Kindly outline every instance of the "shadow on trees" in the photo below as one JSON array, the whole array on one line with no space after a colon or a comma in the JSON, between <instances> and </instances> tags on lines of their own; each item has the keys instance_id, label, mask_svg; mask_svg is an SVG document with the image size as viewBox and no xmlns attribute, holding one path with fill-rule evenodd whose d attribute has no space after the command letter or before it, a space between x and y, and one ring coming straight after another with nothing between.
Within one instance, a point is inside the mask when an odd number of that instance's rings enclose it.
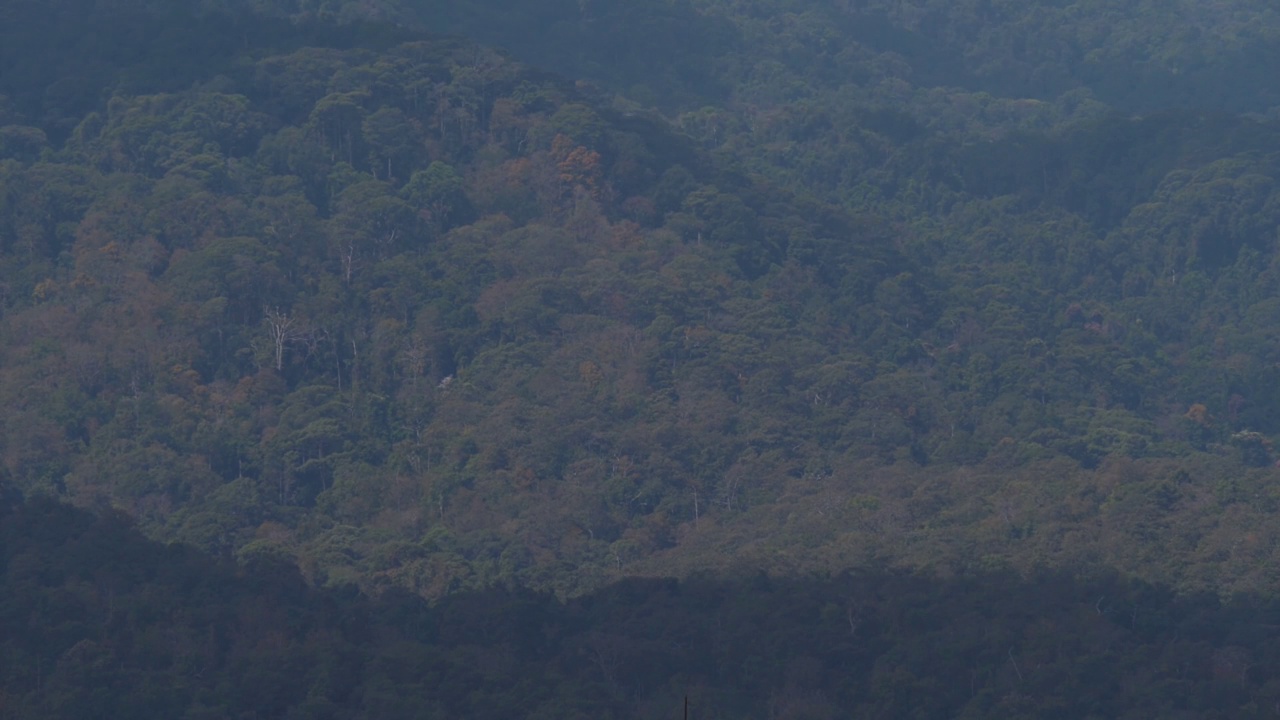
<instances>
[{"instance_id":1,"label":"shadow on trees","mask_svg":"<svg viewBox=\"0 0 1280 720\"><path fill-rule=\"evenodd\" d=\"M351 587L311 588L287 558L267 552L244 553L239 565L146 540L118 512L96 515L42 498L23 503L9 494L0 524L0 639L5 661L0 679L0 713L4 718L129 717L145 710L175 717L285 717L554 716L657 717L677 712L686 693L698 717L1151 717L1253 717L1280 700L1274 678L1280 659L1273 639L1276 604L1271 598L1184 596L1107 571L1046 570L1030 576L979 570L944 579L874 567L809 578L706 574L682 580L631 578L567 601L511 586L449 596L433 604L395 588L372 598Z\"/></svg>"}]
</instances>

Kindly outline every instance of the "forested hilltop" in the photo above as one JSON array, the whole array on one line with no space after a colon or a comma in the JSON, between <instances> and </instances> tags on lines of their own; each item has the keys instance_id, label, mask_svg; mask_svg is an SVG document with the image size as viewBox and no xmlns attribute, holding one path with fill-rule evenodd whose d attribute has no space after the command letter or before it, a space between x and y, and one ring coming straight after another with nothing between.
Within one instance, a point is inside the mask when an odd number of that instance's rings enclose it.
<instances>
[{"instance_id":1,"label":"forested hilltop","mask_svg":"<svg viewBox=\"0 0 1280 720\"><path fill-rule=\"evenodd\" d=\"M1261 3L1201 3L1164 16L1144 3L836 4L813 9L766 2L356 5L218 6L69 1L6 3L0 22L0 412L3 473L18 490L131 514L148 535L243 560L288 558L317 586L399 587L429 597L506 582L572 597L625 575L682 575L697 570L836 571L872 563L930 572L1108 568L1184 591L1269 593L1277 565L1275 436L1280 430L1275 249L1280 211L1272 38L1280 20ZM428 31L469 32L592 82L548 74L493 48ZM507 23L547 31L514 41Z\"/></svg>"}]
</instances>

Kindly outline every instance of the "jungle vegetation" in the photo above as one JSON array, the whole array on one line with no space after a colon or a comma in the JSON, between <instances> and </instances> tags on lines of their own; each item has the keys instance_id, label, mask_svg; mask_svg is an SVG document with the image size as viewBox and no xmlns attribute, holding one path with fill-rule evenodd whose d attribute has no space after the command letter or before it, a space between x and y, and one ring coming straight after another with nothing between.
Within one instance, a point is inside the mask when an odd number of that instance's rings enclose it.
<instances>
[{"instance_id":1,"label":"jungle vegetation","mask_svg":"<svg viewBox=\"0 0 1280 720\"><path fill-rule=\"evenodd\" d=\"M536 694L548 714L642 716L696 685L722 716L1083 717L1161 716L1238 717L1274 706L1263 620L1280 566L1276 438L1280 433L1280 149L1280 14L1256 0L1017 2L686 0L149 3L137 0L15 0L0 6L0 478L13 497L5 528L6 627L31 628L5 648L0 717L81 717L111 673L147 673L177 717L506 716ZM238 654L283 673L311 642L334 657L246 700ZM432 689L465 667L470 696L393 709L409 683ZM778 653L739 668L747 627L706 629L725 618L769 626ZM115 557L96 577L77 549L86 532ZM263 648L256 628L295 611L307 618ZM426 629L458 611L475 642ZM205 574L226 586L207 599L189 590ZM164 650L135 645L139 633L168 633ZM121 697L113 718L156 701ZM387 652L423 672L395 675ZM265 602L260 619L227 608Z\"/></svg>"}]
</instances>

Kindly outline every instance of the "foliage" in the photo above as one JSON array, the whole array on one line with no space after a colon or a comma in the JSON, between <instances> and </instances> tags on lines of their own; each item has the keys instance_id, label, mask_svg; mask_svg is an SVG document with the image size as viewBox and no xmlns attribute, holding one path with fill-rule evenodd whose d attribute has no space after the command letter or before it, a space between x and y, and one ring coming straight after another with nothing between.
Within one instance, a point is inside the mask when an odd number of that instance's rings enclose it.
<instances>
[{"instance_id":1,"label":"foliage","mask_svg":"<svg viewBox=\"0 0 1280 720\"><path fill-rule=\"evenodd\" d=\"M399 589L369 599L348 586L322 590L308 587L297 570L263 545L243 553L239 564L216 561L187 547L147 542L118 511L97 516L42 498L24 503L8 496L0 516L0 716L11 719L154 716L326 718L572 716L627 718L676 716L686 696L695 717L994 717L1265 717L1277 700L1274 677L1280 658L1268 632L1275 604L1245 594L1226 604L1211 595L1177 596L1167 589L1103 573L1081 576L1043 571L1026 578L999 571L966 573L949 579L877 569L827 576L779 578L763 574L620 582L567 602L526 590L498 587L452 595L432 605Z\"/></svg>"},{"instance_id":2,"label":"foliage","mask_svg":"<svg viewBox=\"0 0 1280 720\"><path fill-rule=\"evenodd\" d=\"M929 569L1108 565L1181 591L1248 592L1269 587L1277 416L1276 265L1278 207L1274 73L1267 73L1275 16L1243 1L1180 6L1203 35L1176 34L1151 3L828 3L525 3L517 13L504 3L265 4L258 16L237 5L171 8L67 2L62 25L29 2L5 7L3 60L25 70L0 77L0 453L17 487L129 513L149 535L235 558L292 557L314 585L406 588L429 598L506 581L573 596L630 573L686 573L745 562L781 570L838 570L871 560ZM567 83L482 46L413 30L426 17L607 84ZM39 64L34 37L45 47L80 48Z\"/></svg>"}]
</instances>

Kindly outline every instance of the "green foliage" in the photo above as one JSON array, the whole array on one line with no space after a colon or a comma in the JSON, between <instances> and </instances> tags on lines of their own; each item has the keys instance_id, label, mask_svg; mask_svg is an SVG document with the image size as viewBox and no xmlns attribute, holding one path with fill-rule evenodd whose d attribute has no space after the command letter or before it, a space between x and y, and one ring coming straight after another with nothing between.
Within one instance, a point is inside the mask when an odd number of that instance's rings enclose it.
<instances>
[{"instance_id":1,"label":"green foliage","mask_svg":"<svg viewBox=\"0 0 1280 720\"><path fill-rule=\"evenodd\" d=\"M147 533L263 565L295 557L312 583L405 588L432 597L507 581L574 596L631 572L682 573L748 561L776 569L836 570L877 558L914 568L1033 567L1106 563L1179 590L1253 592L1270 582L1268 512L1280 402L1276 247L1280 205L1274 77L1257 75L1271 54L1274 18L1242 0L1220 14L1178 4L1200 34L1181 32L1150 3L1024 4L1015 8L920 2L803 7L792 2L486 3L264 3L258 16L233 3L200 15L102 6L60 28L26 2L6 9L0 107L0 453L16 486L131 513ZM489 49L411 31L425 17L606 84L564 83ZM71 36L101 39L39 66L27 32L65 49ZM86 645L84 672L102 665Z\"/></svg>"},{"instance_id":2,"label":"green foliage","mask_svg":"<svg viewBox=\"0 0 1280 720\"><path fill-rule=\"evenodd\" d=\"M593 716L635 718L678 714L685 696L698 717L858 716L1041 717L1213 716L1262 717L1277 698L1271 678L1280 659L1267 633L1272 603L1245 593L1225 603L1210 595L1177 596L1166 588L1099 572L1082 575L1041 571L1024 578L1006 572L968 571L946 578L877 569L831 575L781 578L757 572L734 576L619 581L568 602L521 589L497 587L455 594L431 605L396 587L373 599L347 586L311 589L271 538L254 539L231 559L215 560L188 547L147 542L119 512L96 516L43 498L27 502L6 491L0 515L0 650L5 661L0 690L8 719L167 716L192 718L263 715L294 718L463 716L476 718ZM1154 493L1174 503L1178 492L1165 484ZM408 546L388 551L421 556Z\"/></svg>"},{"instance_id":3,"label":"green foliage","mask_svg":"<svg viewBox=\"0 0 1280 720\"><path fill-rule=\"evenodd\" d=\"M401 191L401 196L414 207L418 208L421 216L439 233L461 224L465 224L472 219L473 209L467 196L464 180L451 165L435 160L424 170L415 172Z\"/></svg>"},{"instance_id":4,"label":"green foliage","mask_svg":"<svg viewBox=\"0 0 1280 720\"><path fill-rule=\"evenodd\" d=\"M1280 431L1280 183L1276 14L1256 1L987 3L920 0L811 4L789 0L372 2L34 3L0 6L0 504L0 717L664 717L688 694L699 717L1260 717L1276 706L1275 649L1267 643L1279 539L1276 438ZM479 37L583 82L567 83L494 50L414 29Z\"/></svg>"}]
</instances>

